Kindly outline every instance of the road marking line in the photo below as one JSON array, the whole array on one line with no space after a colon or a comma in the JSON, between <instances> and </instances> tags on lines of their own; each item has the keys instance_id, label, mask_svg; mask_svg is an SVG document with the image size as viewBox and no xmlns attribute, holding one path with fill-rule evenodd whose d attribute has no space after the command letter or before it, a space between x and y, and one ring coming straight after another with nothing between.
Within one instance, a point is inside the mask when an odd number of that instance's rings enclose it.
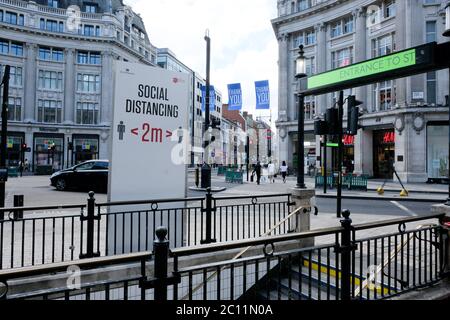
<instances>
[{"instance_id":1,"label":"road marking line","mask_svg":"<svg viewBox=\"0 0 450 320\"><path fill-rule=\"evenodd\" d=\"M406 207L402 205L396 201L389 201L393 204L410 215L415 217L420 216L414 212Z\"/></svg>"}]
</instances>

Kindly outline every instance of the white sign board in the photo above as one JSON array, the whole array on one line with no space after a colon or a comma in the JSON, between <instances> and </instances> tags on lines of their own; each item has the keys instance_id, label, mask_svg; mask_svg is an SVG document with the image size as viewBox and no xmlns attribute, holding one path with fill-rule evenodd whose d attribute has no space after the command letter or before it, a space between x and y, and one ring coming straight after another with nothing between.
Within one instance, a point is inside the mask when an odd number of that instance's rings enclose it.
<instances>
[{"instance_id":1,"label":"white sign board","mask_svg":"<svg viewBox=\"0 0 450 320\"><path fill-rule=\"evenodd\" d=\"M188 143L189 80L187 75L158 68L117 61L115 65L115 89L112 130L111 158L109 181L109 201L125 201L182 198L186 196L187 167L184 161ZM142 205L140 209L121 206L110 209L115 212L134 211L142 210ZM120 228L114 226L115 235ZM164 220L154 224L165 224ZM133 227L133 234L138 231ZM154 217L149 217L152 222ZM153 235L148 236L153 239Z\"/></svg>"},{"instance_id":2,"label":"white sign board","mask_svg":"<svg viewBox=\"0 0 450 320\"><path fill-rule=\"evenodd\" d=\"M415 100L423 100L424 98L424 92L413 92L412 95L413 96L412 99Z\"/></svg>"}]
</instances>

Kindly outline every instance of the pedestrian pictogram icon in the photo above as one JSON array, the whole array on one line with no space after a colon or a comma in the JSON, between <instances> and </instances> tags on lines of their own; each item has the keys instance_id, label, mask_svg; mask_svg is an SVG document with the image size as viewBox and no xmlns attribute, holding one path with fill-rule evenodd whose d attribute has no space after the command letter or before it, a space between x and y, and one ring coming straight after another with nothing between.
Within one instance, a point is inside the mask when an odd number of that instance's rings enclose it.
<instances>
[{"instance_id":1,"label":"pedestrian pictogram icon","mask_svg":"<svg viewBox=\"0 0 450 320\"><path fill-rule=\"evenodd\" d=\"M126 127L125 126L123 121L120 121L119 126L118 124L118 128L117 130L119 134L119 140L124 140L124 135Z\"/></svg>"}]
</instances>

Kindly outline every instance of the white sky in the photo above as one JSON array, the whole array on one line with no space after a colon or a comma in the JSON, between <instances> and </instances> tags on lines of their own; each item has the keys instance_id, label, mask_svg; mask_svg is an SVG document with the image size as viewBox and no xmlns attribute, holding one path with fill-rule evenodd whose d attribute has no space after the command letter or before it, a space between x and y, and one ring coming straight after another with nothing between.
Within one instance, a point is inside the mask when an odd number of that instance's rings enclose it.
<instances>
[{"instance_id":1,"label":"white sky","mask_svg":"<svg viewBox=\"0 0 450 320\"><path fill-rule=\"evenodd\" d=\"M222 93L224 103L228 103L227 84L236 83L241 83L243 94L243 110L248 111L257 116L268 117L271 113L267 110L255 110L256 103L254 81L269 80L271 93L271 108L273 124L277 117L278 85L278 45L270 21L277 16L276 0L178 0L174 1L162 0L125 0L124 2L142 16L151 42L159 48L168 48L176 55L179 60L204 77L206 76L206 43L204 39L205 30L209 29L211 40L211 84L218 88Z\"/></svg>"}]
</instances>

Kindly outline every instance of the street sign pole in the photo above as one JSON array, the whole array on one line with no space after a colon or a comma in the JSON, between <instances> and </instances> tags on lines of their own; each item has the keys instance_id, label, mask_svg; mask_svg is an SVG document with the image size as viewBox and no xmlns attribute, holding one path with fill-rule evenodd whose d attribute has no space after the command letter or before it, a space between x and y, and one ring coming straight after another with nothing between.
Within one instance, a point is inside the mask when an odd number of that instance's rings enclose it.
<instances>
[{"instance_id":1,"label":"street sign pole","mask_svg":"<svg viewBox=\"0 0 450 320\"><path fill-rule=\"evenodd\" d=\"M342 172L342 168L343 146L343 112L344 96L344 92L340 91L339 95L338 108L338 165L338 173L337 196L337 217L341 219L342 207L342 178L343 180Z\"/></svg>"},{"instance_id":2,"label":"street sign pole","mask_svg":"<svg viewBox=\"0 0 450 320\"><path fill-rule=\"evenodd\" d=\"M448 147L449 151L449 160L450 158L450 85L449 87L449 95L447 101L448 106L449 110L449 143ZM448 171L448 193L447 206L450 206L450 161L448 161L449 170ZM449 77L450 75L450 67L449 70ZM448 83L450 84L450 82ZM450 7L450 4L449 5Z\"/></svg>"},{"instance_id":3,"label":"street sign pole","mask_svg":"<svg viewBox=\"0 0 450 320\"><path fill-rule=\"evenodd\" d=\"M323 157L324 155L323 164L324 162L323 168L324 166L324 175L323 173L324 179L324 194L327 194L327 176L328 178L327 169L328 169L327 162L327 155L328 145L327 147L328 140L328 136L326 133L324 136L324 152Z\"/></svg>"},{"instance_id":4,"label":"street sign pole","mask_svg":"<svg viewBox=\"0 0 450 320\"><path fill-rule=\"evenodd\" d=\"M208 31L204 38L207 44L206 69L205 107L205 122L203 142L203 147L204 161L203 166L201 172L201 187L206 189L211 187L211 168L209 162L209 147L211 143L209 135L210 119L210 56L210 40L209 33Z\"/></svg>"},{"instance_id":5,"label":"street sign pole","mask_svg":"<svg viewBox=\"0 0 450 320\"><path fill-rule=\"evenodd\" d=\"M2 110L1 115L2 121L0 155L0 168L4 169L6 168L7 146L7 132L8 110L9 87L10 73L10 66L6 64L4 71L4 75L2 83L3 85L3 89ZM0 185L0 207L5 208L5 186L6 182L1 180ZM0 221L4 221L4 212L0 216Z\"/></svg>"}]
</instances>

